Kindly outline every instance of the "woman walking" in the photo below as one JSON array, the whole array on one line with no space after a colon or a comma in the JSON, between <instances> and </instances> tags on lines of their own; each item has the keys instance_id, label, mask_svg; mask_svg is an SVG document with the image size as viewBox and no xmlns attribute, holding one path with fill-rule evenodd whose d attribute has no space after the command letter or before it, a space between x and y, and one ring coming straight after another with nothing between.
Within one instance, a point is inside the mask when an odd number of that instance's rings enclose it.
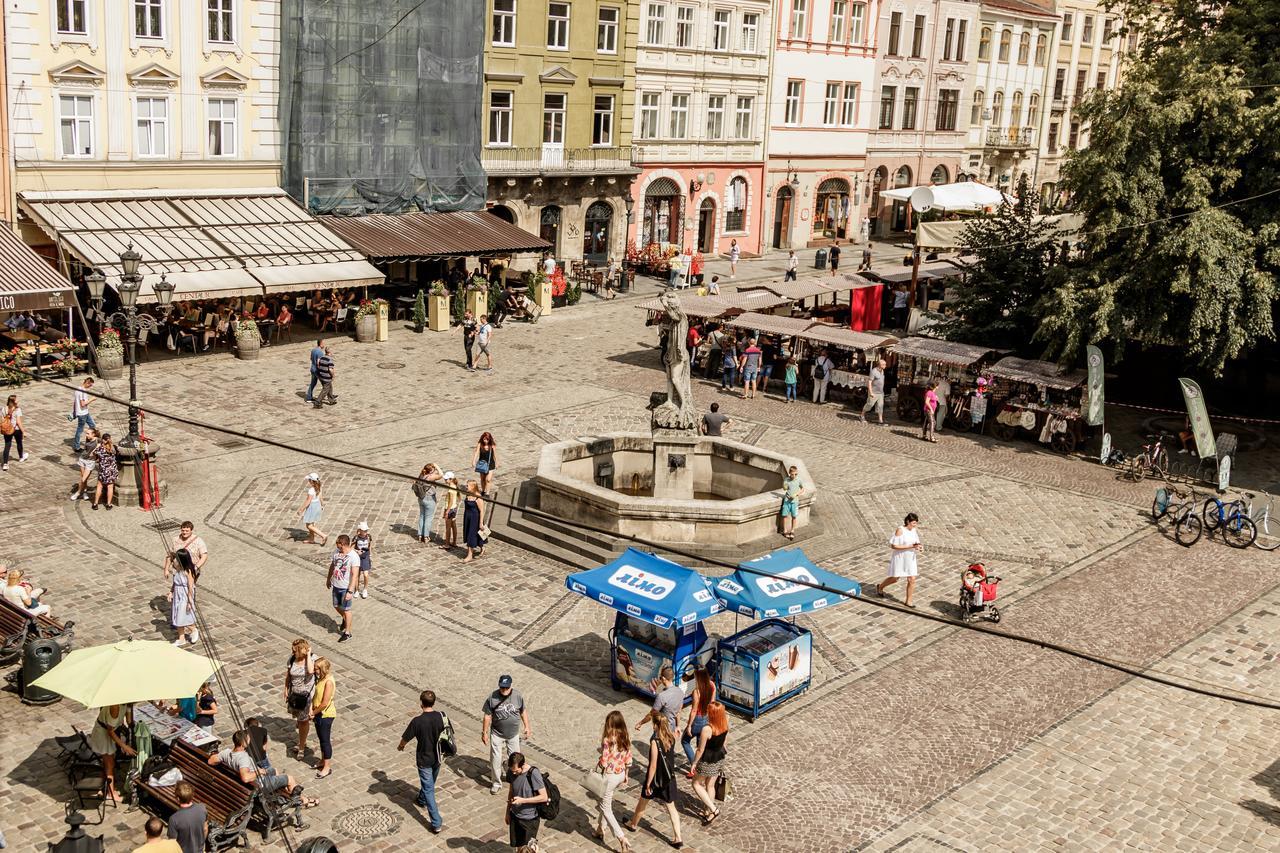
<instances>
[{"instance_id":1,"label":"woman walking","mask_svg":"<svg viewBox=\"0 0 1280 853\"><path fill-rule=\"evenodd\" d=\"M121 752L127 757L135 755L135 751L116 730L122 728L131 729L129 707L125 705L112 705L102 708L88 737L90 747L101 759L110 797L114 800L120 799L115 786L114 774L116 753Z\"/></svg>"},{"instance_id":2,"label":"woman walking","mask_svg":"<svg viewBox=\"0 0 1280 853\"><path fill-rule=\"evenodd\" d=\"M907 513L902 524L895 532L889 541L891 552L888 576L874 587L877 596L885 597L885 588L895 583L903 576L907 579L907 587L905 603L909 607L914 607L912 601L917 573L917 555L922 552L922 546L917 529L918 525L918 516L914 513Z\"/></svg>"},{"instance_id":3,"label":"woman walking","mask_svg":"<svg viewBox=\"0 0 1280 853\"><path fill-rule=\"evenodd\" d=\"M632 760L630 739L627 725L621 712L614 710L607 715L602 734L596 771L603 776L604 791L598 807L598 818L595 828L596 838L603 841L606 825L619 842L621 852L626 853L631 849L613 812L613 798L616 792L626 781L628 769Z\"/></svg>"},{"instance_id":4,"label":"woman walking","mask_svg":"<svg viewBox=\"0 0 1280 853\"><path fill-rule=\"evenodd\" d=\"M730 274L731 279L736 277L736 268L740 258L740 250L736 238L731 241L729 252Z\"/></svg>"},{"instance_id":5,"label":"woman walking","mask_svg":"<svg viewBox=\"0 0 1280 853\"><path fill-rule=\"evenodd\" d=\"M372 552L373 540L369 532L369 527L367 521L361 521L351 539L351 545L360 562L359 590L353 590L353 595L357 595L364 599L368 598L367 588L370 573L373 569L372 562Z\"/></svg>"},{"instance_id":6,"label":"woman walking","mask_svg":"<svg viewBox=\"0 0 1280 853\"><path fill-rule=\"evenodd\" d=\"M721 815L715 799L715 782L723 771L723 763L727 755L724 746L729 727L725 705L714 701L708 707L708 724L701 732L697 754L693 762L692 774L694 778L692 785L695 795L706 806L702 819L704 826L709 826Z\"/></svg>"},{"instance_id":7,"label":"woman walking","mask_svg":"<svg viewBox=\"0 0 1280 853\"><path fill-rule=\"evenodd\" d=\"M922 439L936 444L935 429L935 419L939 406L939 399L936 392L937 382L932 380L928 385L923 399L922 416Z\"/></svg>"},{"instance_id":8,"label":"woman walking","mask_svg":"<svg viewBox=\"0 0 1280 853\"><path fill-rule=\"evenodd\" d=\"M695 762L695 750L701 733L707 724L709 707L717 699L717 689L706 669L696 669L695 674L695 682L690 715L681 738L681 746L690 765L689 778L693 776L692 767Z\"/></svg>"},{"instance_id":9,"label":"woman walking","mask_svg":"<svg viewBox=\"0 0 1280 853\"><path fill-rule=\"evenodd\" d=\"M96 465L96 450L99 442L96 428L88 427L85 430L83 441L77 462L79 475L79 482L71 491L70 500L89 499L88 488L88 478L94 472Z\"/></svg>"},{"instance_id":10,"label":"woman walking","mask_svg":"<svg viewBox=\"0 0 1280 853\"><path fill-rule=\"evenodd\" d=\"M475 472L480 475L479 488L482 496L487 495L491 482L492 475L498 466L496 455L496 445L491 434L486 431L481 436L477 443L473 456L473 464Z\"/></svg>"},{"instance_id":11,"label":"woman walking","mask_svg":"<svg viewBox=\"0 0 1280 853\"><path fill-rule=\"evenodd\" d=\"M463 562L472 562L474 558L483 556L485 541L481 534L485 519L485 503L479 486L474 479L466 482L466 491L463 503L463 529L464 543L467 553Z\"/></svg>"},{"instance_id":12,"label":"woman walking","mask_svg":"<svg viewBox=\"0 0 1280 853\"><path fill-rule=\"evenodd\" d=\"M103 498L105 487L106 509L110 511L113 507L115 488L119 473L115 451L110 434L103 433L98 445L94 451L94 459L98 480L91 508L96 511Z\"/></svg>"},{"instance_id":13,"label":"woman walking","mask_svg":"<svg viewBox=\"0 0 1280 853\"><path fill-rule=\"evenodd\" d=\"M294 754L296 758L301 759L305 750L312 714L313 699L316 683L314 666L316 660L306 639L299 638L292 642L292 654L286 670L285 683L285 700L288 711L295 721L298 739Z\"/></svg>"},{"instance_id":14,"label":"woman walking","mask_svg":"<svg viewBox=\"0 0 1280 853\"><path fill-rule=\"evenodd\" d=\"M322 516L323 503L321 495L322 485L318 473L311 472L306 479L307 489L303 504L299 511L299 515L308 533L305 543L324 545L327 541L327 534L318 528L318 524ZM316 541L318 536L320 541Z\"/></svg>"},{"instance_id":15,"label":"woman walking","mask_svg":"<svg viewBox=\"0 0 1280 853\"><path fill-rule=\"evenodd\" d=\"M457 520L458 507L461 501L461 490L454 472L450 471L444 473L442 482L445 490L445 510L444 514L445 532L445 542L441 547L446 550L450 550L457 546Z\"/></svg>"},{"instance_id":16,"label":"woman walking","mask_svg":"<svg viewBox=\"0 0 1280 853\"><path fill-rule=\"evenodd\" d=\"M419 515L417 533L420 543L426 543L432 539L432 529L438 498L436 485L442 478L439 470L434 463L427 463L422 469L418 477L413 484L413 491L419 502Z\"/></svg>"},{"instance_id":17,"label":"woman walking","mask_svg":"<svg viewBox=\"0 0 1280 853\"><path fill-rule=\"evenodd\" d=\"M334 701L336 690L335 680L331 672L331 665L327 658L319 657L314 662L315 689L311 706L314 724L320 744L322 761L316 775L316 779L323 779L332 774L332 747L331 736L333 723L336 716L336 706Z\"/></svg>"},{"instance_id":18,"label":"woman walking","mask_svg":"<svg viewBox=\"0 0 1280 853\"><path fill-rule=\"evenodd\" d=\"M171 604L171 624L179 633L173 643L176 647L189 643L194 645L199 639L199 633L196 627L196 619L194 597L195 592L194 563L188 549L180 549L174 552L173 561L174 570L171 577L171 587L166 597Z\"/></svg>"},{"instance_id":19,"label":"woman walking","mask_svg":"<svg viewBox=\"0 0 1280 853\"><path fill-rule=\"evenodd\" d=\"M630 831L636 831L640 820L651 800L664 804L672 822L674 839L670 844L677 849L682 847L680 818L675 804L676 792L676 783L673 770L675 737L665 714L659 710L651 710L648 716L653 728L649 746L649 763L645 781L632 817L625 827Z\"/></svg>"},{"instance_id":20,"label":"woman walking","mask_svg":"<svg viewBox=\"0 0 1280 853\"><path fill-rule=\"evenodd\" d=\"M0 432L3 436L4 443L1 470L7 471L11 452L11 445L16 442L18 462L25 462L30 454L25 453L23 448L24 428L23 415L16 395L10 395L7 400L4 412L0 417Z\"/></svg>"}]
</instances>

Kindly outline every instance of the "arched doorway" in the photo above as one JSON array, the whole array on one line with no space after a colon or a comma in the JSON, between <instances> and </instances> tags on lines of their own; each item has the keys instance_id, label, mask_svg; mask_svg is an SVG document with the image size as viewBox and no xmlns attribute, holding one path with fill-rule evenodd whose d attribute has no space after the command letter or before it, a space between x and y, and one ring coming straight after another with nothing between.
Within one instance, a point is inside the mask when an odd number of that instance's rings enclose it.
<instances>
[{"instance_id":1,"label":"arched doorway","mask_svg":"<svg viewBox=\"0 0 1280 853\"><path fill-rule=\"evenodd\" d=\"M948 183L949 177L948 171L946 167L938 164L932 172L930 180L932 184L944 184Z\"/></svg>"},{"instance_id":2,"label":"arched doorway","mask_svg":"<svg viewBox=\"0 0 1280 853\"><path fill-rule=\"evenodd\" d=\"M881 200L880 193L886 186L888 176L887 167L880 166L874 172L870 186L869 204L870 216L870 234L880 234L879 225L883 220L881 213Z\"/></svg>"},{"instance_id":3,"label":"arched doorway","mask_svg":"<svg viewBox=\"0 0 1280 853\"><path fill-rule=\"evenodd\" d=\"M907 202L895 201L893 205L892 220L892 231L905 231L907 227ZM910 168L904 165L894 174L894 188L911 187L912 177L912 172Z\"/></svg>"},{"instance_id":4,"label":"arched doorway","mask_svg":"<svg viewBox=\"0 0 1280 853\"><path fill-rule=\"evenodd\" d=\"M603 264L608 260L613 209L607 202L597 200L590 205L585 215L584 224L584 241L583 256L586 261L593 264Z\"/></svg>"},{"instance_id":5,"label":"arched doorway","mask_svg":"<svg viewBox=\"0 0 1280 853\"><path fill-rule=\"evenodd\" d=\"M663 177L655 180L650 184L645 192L640 246L646 246L652 243L678 243L680 234L681 204L681 194L678 186L673 180Z\"/></svg>"},{"instance_id":6,"label":"arched doorway","mask_svg":"<svg viewBox=\"0 0 1280 853\"><path fill-rule=\"evenodd\" d=\"M559 236L561 225L561 207L550 205L541 208L539 236L545 241L551 244L550 254L558 257L560 248L559 243Z\"/></svg>"},{"instance_id":7,"label":"arched doorway","mask_svg":"<svg viewBox=\"0 0 1280 853\"><path fill-rule=\"evenodd\" d=\"M821 183L817 189L813 225L814 235L830 238L842 238L846 236L849 207L849 182L840 178L829 178Z\"/></svg>"},{"instance_id":8,"label":"arched doorway","mask_svg":"<svg viewBox=\"0 0 1280 853\"><path fill-rule=\"evenodd\" d=\"M775 202L773 238L773 248L778 249L790 248L791 244L790 236L791 228L791 221L794 193L790 186L785 185L777 191Z\"/></svg>"},{"instance_id":9,"label":"arched doorway","mask_svg":"<svg viewBox=\"0 0 1280 853\"><path fill-rule=\"evenodd\" d=\"M714 251L716 206L714 201L711 197L707 197L700 203L698 221L697 251L704 254L709 254Z\"/></svg>"},{"instance_id":10,"label":"arched doorway","mask_svg":"<svg viewBox=\"0 0 1280 853\"><path fill-rule=\"evenodd\" d=\"M510 208L503 205L495 205L488 208L488 212L511 224L516 224L516 218L514 213Z\"/></svg>"}]
</instances>

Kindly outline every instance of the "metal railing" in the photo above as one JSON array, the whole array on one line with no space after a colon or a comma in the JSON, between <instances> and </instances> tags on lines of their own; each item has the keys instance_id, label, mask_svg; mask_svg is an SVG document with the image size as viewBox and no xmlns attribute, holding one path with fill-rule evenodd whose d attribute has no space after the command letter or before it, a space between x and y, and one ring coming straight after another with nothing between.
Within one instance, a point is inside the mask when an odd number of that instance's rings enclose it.
<instances>
[{"instance_id":1,"label":"metal railing","mask_svg":"<svg viewBox=\"0 0 1280 853\"><path fill-rule=\"evenodd\" d=\"M571 148L545 145L537 147L487 148L482 151L482 162L487 173L495 175L531 175L560 172L587 173L604 173L636 170L633 149L629 147Z\"/></svg>"},{"instance_id":2,"label":"metal railing","mask_svg":"<svg viewBox=\"0 0 1280 853\"><path fill-rule=\"evenodd\" d=\"M999 128L988 128L986 132L985 143L987 147L1016 148L1024 148L1033 146L1034 128L1030 127L1001 127Z\"/></svg>"}]
</instances>

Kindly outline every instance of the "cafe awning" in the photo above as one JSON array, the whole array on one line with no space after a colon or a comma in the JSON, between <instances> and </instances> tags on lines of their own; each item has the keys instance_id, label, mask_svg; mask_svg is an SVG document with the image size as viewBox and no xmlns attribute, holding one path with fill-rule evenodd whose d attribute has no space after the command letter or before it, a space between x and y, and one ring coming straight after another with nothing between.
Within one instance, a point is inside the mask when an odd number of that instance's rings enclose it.
<instances>
[{"instance_id":1,"label":"cafe awning","mask_svg":"<svg viewBox=\"0 0 1280 853\"><path fill-rule=\"evenodd\" d=\"M348 217L326 216L318 218L327 228L371 258L381 261L406 261L465 256L498 256L553 249L550 243L486 211L433 213L375 214Z\"/></svg>"},{"instance_id":2,"label":"cafe awning","mask_svg":"<svg viewBox=\"0 0 1280 853\"><path fill-rule=\"evenodd\" d=\"M22 241L12 229L0 223L0 313L35 310L59 309L74 303L73 287L70 282L59 274L48 262Z\"/></svg>"},{"instance_id":3,"label":"cafe awning","mask_svg":"<svg viewBox=\"0 0 1280 853\"><path fill-rule=\"evenodd\" d=\"M118 288L122 272L118 256L131 244L142 255L140 302L154 301L153 285L163 273L176 285L175 299L262 296L266 289L306 290L321 287L352 287L381 283L384 275L366 261L363 255L308 214L281 189L272 187L219 190L147 190L26 192L19 195L20 207L42 230L86 266L100 269L111 286Z\"/></svg>"}]
</instances>

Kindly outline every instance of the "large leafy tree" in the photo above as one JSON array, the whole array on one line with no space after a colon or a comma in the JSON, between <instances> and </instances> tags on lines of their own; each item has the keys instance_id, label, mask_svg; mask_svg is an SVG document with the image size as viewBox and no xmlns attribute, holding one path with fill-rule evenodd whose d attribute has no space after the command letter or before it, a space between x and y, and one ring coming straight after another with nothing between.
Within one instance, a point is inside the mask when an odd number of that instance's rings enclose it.
<instances>
[{"instance_id":1,"label":"large leafy tree","mask_svg":"<svg viewBox=\"0 0 1280 853\"><path fill-rule=\"evenodd\" d=\"M1088 147L1069 159L1063 176L1085 228L1081 254L1040 307L1042 337L1056 355L1073 360L1087 342L1108 342L1119 357L1127 341L1180 345L1190 364L1218 374L1228 361L1245 355L1262 340L1273 337L1280 252L1280 59L1280 0L1159 0L1116 3L1141 38L1139 50L1126 58L1121 88L1091 95L1079 110L1089 129Z\"/></svg>"}]
</instances>

